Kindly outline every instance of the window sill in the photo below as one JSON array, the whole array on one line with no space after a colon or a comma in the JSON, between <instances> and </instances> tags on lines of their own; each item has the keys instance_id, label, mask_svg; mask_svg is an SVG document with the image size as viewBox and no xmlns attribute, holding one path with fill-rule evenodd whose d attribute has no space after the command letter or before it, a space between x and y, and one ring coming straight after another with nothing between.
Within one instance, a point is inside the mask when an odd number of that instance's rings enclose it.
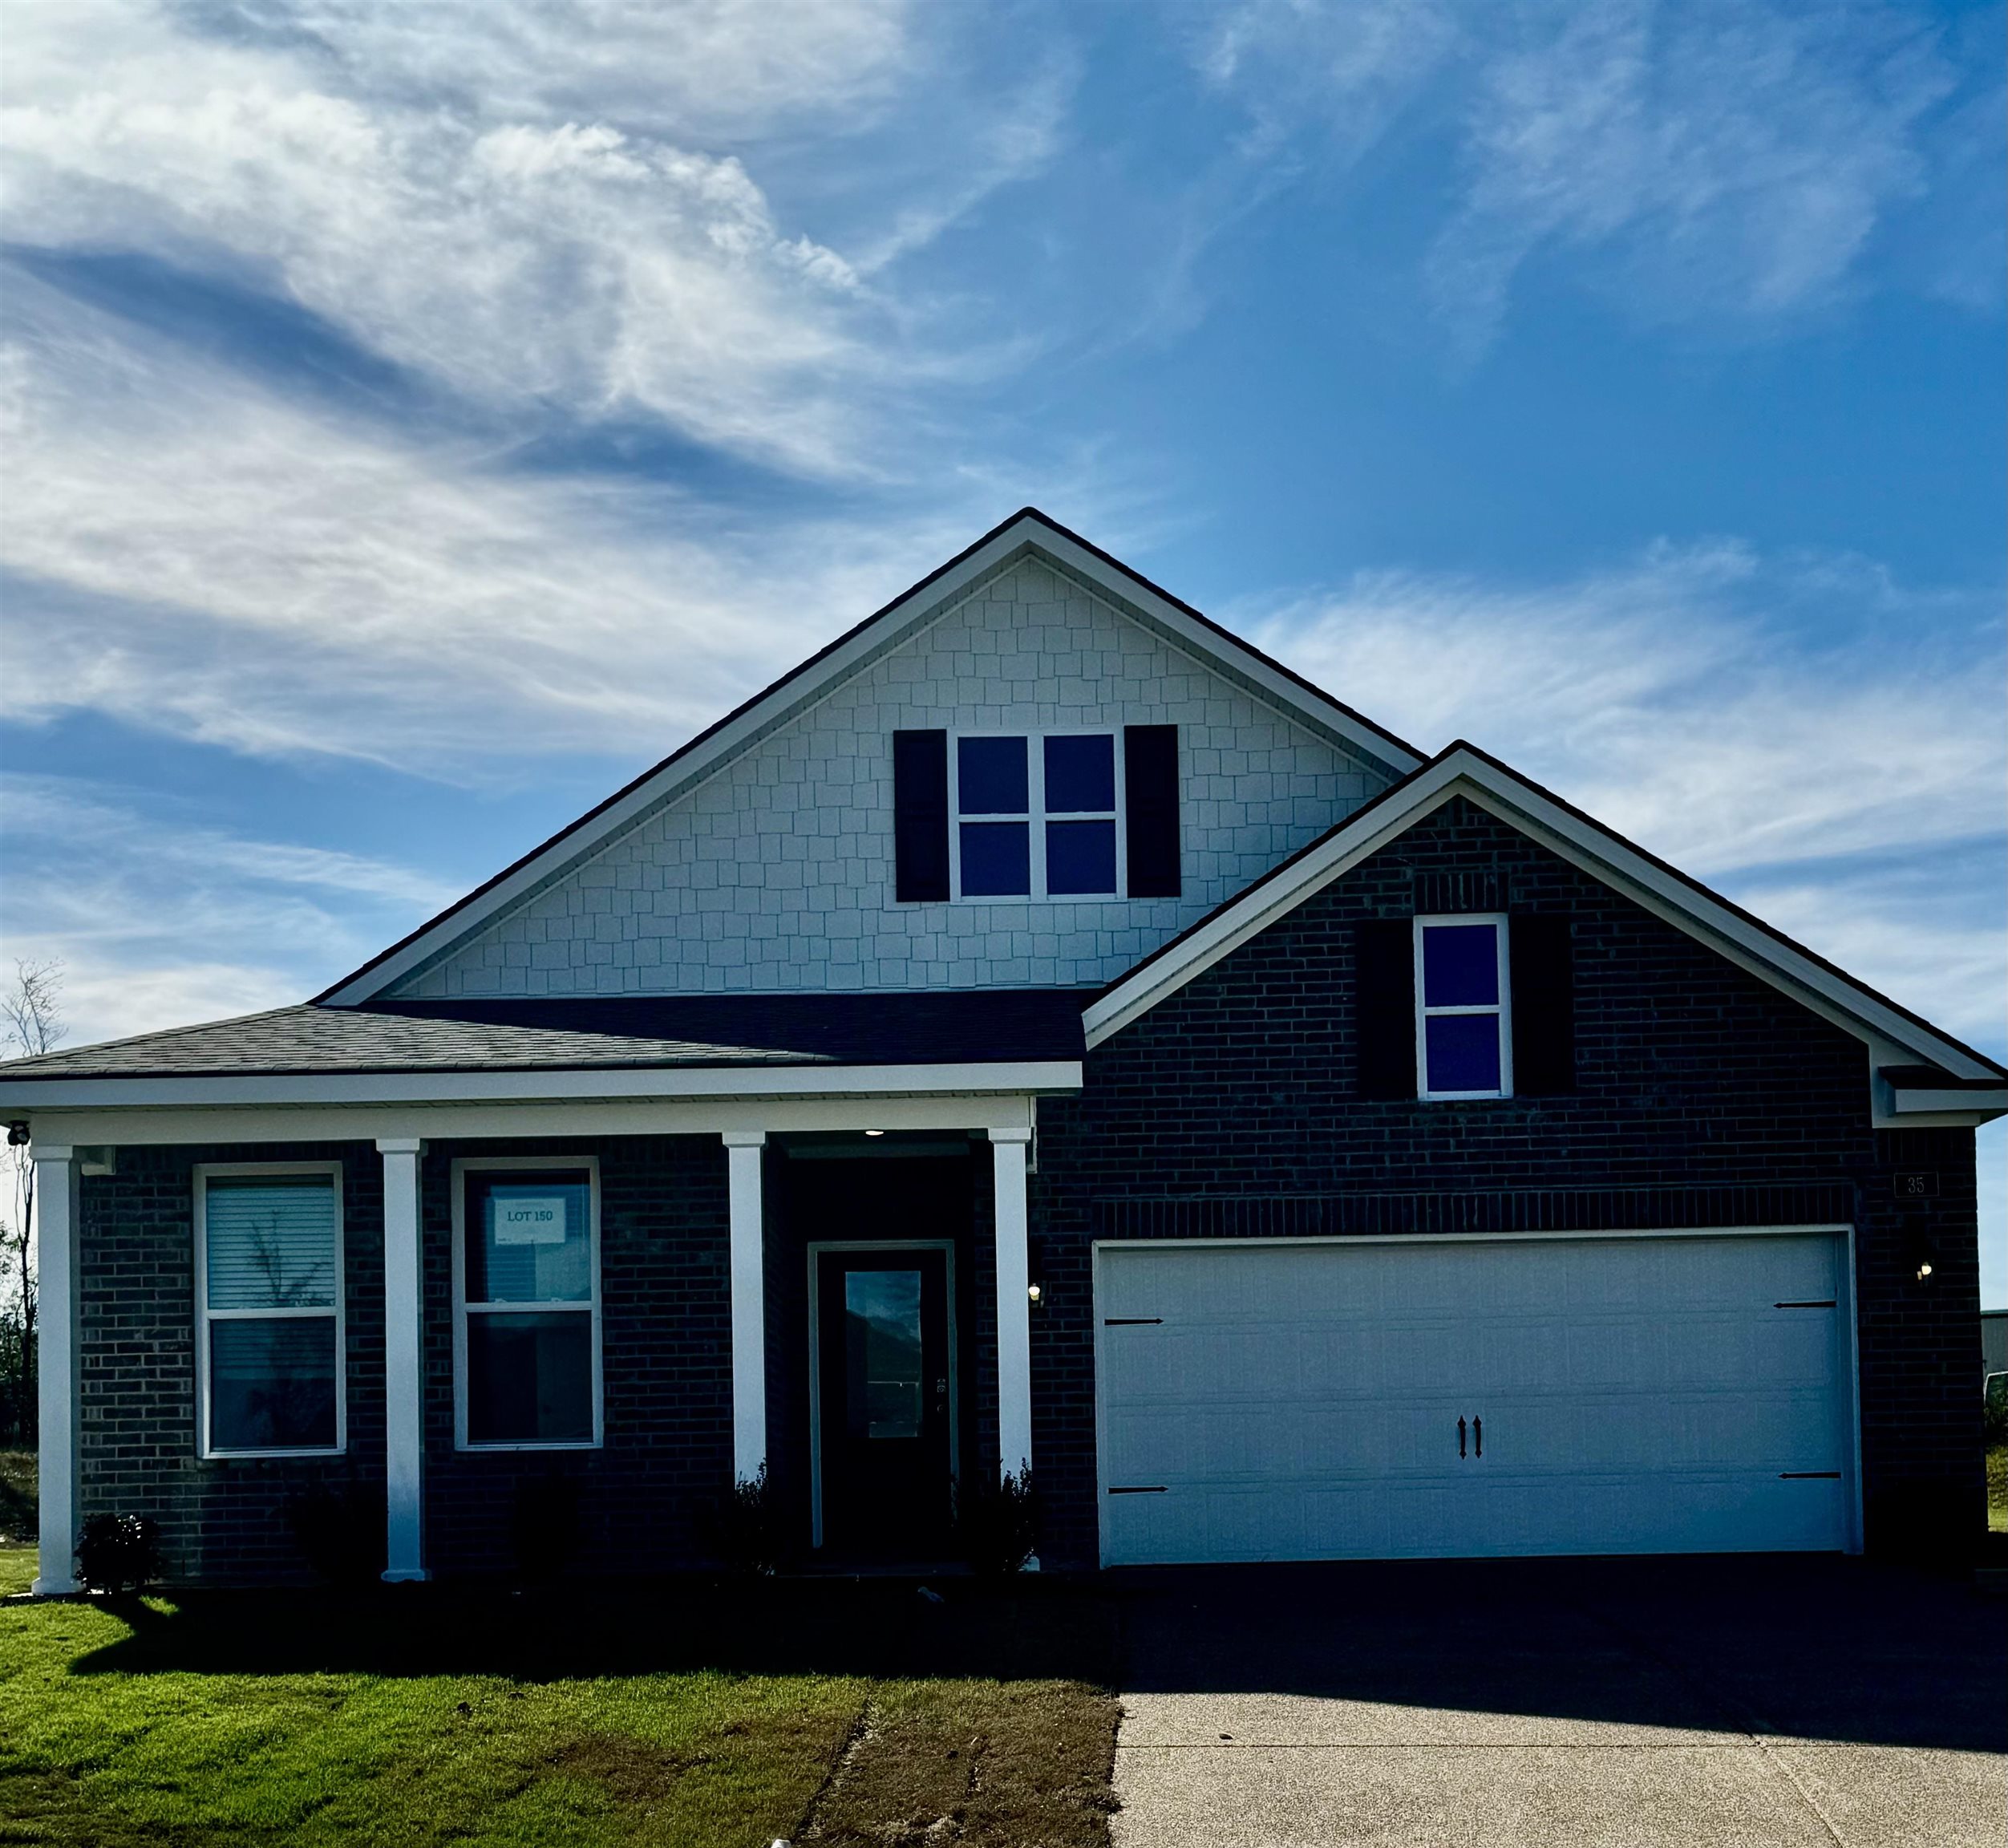
<instances>
[{"instance_id":1,"label":"window sill","mask_svg":"<svg viewBox=\"0 0 2008 1848\"><path fill-rule=\"evenodd\" d=\"M457 1442L455 1446L456 1454L515 1453L526 1452L581 1452L603 1449L604 1440L570 1441Z\"/></svg>"},{"instance_id":2,"label":"window sill","mask_svg":"<svg viewBox=\"0 0 2008 1848\"><path fill-rule=\"evenodd\" d=\"M338 1458L349 1454L346 1445L321 1448L198 1452L196 1460L200 1462L234 1462Z\"/></svg>"}]
</instances>

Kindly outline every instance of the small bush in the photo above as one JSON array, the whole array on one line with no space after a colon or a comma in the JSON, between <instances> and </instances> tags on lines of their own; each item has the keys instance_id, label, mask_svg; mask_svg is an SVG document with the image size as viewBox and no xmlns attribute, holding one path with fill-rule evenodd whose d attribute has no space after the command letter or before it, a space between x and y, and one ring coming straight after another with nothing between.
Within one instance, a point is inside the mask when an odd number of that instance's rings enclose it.
<instances>
[{"instance_id":1,"label":"small bush","mask_svg":"<svg viewBox=\"0 0 2008 1848\"><path fill-rule=\"evenodd\" d=\"M779 1529L765 1461L752 1479L737 1479L731 1492L710 1510L703 1524L703 1538L710 1550L733 1572L755 1576L771 1575L777 1570L779 1560Z\"/></svg>"},{"instance_id":2,"label":"small bush","mask_svg":"<svg viewBox=\"0 0 2008 1848\"><path fill-rule=\"evenodd\" d=\"M1029 1467L992 1483L982 1477L955 1483L954 1513L957 1537L965 1558L980 1574L1003 1574L1021 1571L1037 1550L1038 1503Z\"/></svg>"},{"instance_id":3,"label":"small bush","mask_svg":"<svg viewBox=\"0 0 2008 1848\"><path fill-rule=\"evenodd\" d=\"M1986 1445L1991 1447L2008 1443L2008 1372L1990 1376L1986 1378L1983 1416L1983 1435Z\"/></svg>"},{"instance_id":4,"label":"small bush","mask_svg":"<svg viewBox=\"0 0 2008 1848\"><path fill-rule=\"evenodd\" d=\"M158 1532L153 1522L140 1517L109 1514L94 1516L84 1523L75 1556L79 1577L88 1590L115 1595L128 1589L138 1591L160 1578Z\"/></svg>"},{"instance_id":5,"label":"small bush","mask_svg":"<svg viewBox=\"0 0 2008 1848\"><path fill-rule=\"evenodd\" d=\"M337 1491L322 1486L292 1499L285 1508L288 1524L303 1556L316 1574L330 1583L354 1585L370 1583L381 1574L386 1562L386 1500L382 1487L349 1485Z\"/></svg>"},{"instance_id":6,"label":"small bush","mask_svg":"<svg viewBox=\"0 0 2008 1848\"><path fill-rule=\"evenodd\" d=\"M517 1570L525 1579L562 1574L577 1556L582 1542L581 1496L577 1477L552 1473L521 1477L517 1484L512 1516L511 1531Z\"/></svg>"}]
</instances>

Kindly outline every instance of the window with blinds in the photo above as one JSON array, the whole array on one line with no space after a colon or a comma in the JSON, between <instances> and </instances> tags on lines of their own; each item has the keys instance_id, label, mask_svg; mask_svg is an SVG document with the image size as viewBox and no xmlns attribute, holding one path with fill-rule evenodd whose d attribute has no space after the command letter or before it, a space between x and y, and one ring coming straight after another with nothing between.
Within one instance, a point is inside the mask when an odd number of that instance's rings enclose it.
<instances>
[{"instance_id":1,"label":"window with blinds","mask_svg":"<svg viewBox=\"0 0 2008 1848\"><path fill-rule=\"evenodd\" d=\"M339 1167L331 1164L295 1169L202 1167L196 1171L200 1448L207 1456L337 1452L344 1442L342 1266Z\"/></svg>"}]
</instances>

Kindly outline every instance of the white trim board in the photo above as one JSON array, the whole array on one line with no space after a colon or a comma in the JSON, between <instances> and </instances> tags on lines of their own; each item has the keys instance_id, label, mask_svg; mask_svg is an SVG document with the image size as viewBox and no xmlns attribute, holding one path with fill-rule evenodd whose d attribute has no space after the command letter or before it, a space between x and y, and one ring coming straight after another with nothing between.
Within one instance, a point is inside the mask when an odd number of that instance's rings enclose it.
<instances>
[{"instance_id":1,"label":"white trim board","mask_svg":"<svg viewBox=\"0 0 2008 1848\"><path fill-rule=\"evenodd\" d=\"M524 859L317 998L329 1005L353 1006L384 991L536 892L650 813L687 792L774 730L810 708L881 656L910 640L1000 573L1034 554L1126 616L1318 734L1403 775L1424 761L1407 748L1187 608L1031 508L1014 516L942 569L915 586Z\"/></svg>"},{"instance_id":2,"label":"white trim board","mask_svg":"<svg viewBox=\"0 0 2008 1848\"><path fill-rule=\"evenodd\" d=\"M1196 926L1154 958L1113 984L1083 1011L1087 1043L1092 1050L1456 796L1463 797L1867 1044L1874 1064L1927 1062L1964 1078L1997 1078L2001 1073L1990 1063L1680 876L1472 747L1459 743ZM1973 1108L1975 1120L2001 1112Z\"/></svg>"},{"instance_id":3,"label":"white trim board","mask_svg":"<svg viewBox=\"0 0 2008 1848\"><path fill-rule=\"evenodd\" d=\"M1058 1060L844 1067L776 1065L727 1068L629 1068L518 1072L429 1072L124 1077L0 1078L0 1110L89 1109L254 1106L401 1104L518 1101L775 1099L974 1096L1077 1092L1083 1082L1080 1063Z\"/></svg>"},{"instance_id":4,"label":"white trim board","mask_svg":"<svg viewBox=\"0 0 2008 1848\"><path fill-rule=\"evenodd\" d=\"M626 1135L717 1135L732 1131L994 1130L1030 1129L1036 1106L1035 1096L1023 1092L844 1099L635 1100L588 1100L423 1104L271 1105L37 1111L32 1119L37 1142L103 1146L355 1141L405 1137L433 1142L459 1138L593 1137Z\"/></svg>"}]
</instances>

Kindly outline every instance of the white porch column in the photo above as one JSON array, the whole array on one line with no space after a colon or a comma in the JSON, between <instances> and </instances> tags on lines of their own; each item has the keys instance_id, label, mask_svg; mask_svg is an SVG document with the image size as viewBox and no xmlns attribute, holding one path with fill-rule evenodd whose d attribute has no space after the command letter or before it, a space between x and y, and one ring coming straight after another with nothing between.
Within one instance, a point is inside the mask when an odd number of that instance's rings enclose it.
<instances>
[{"instance_id":1,"label":"white porch column","mask_svg":"<svg viewBox=\"0 0 2008 1848\"><path fill-rule=\"evenodd\" d=\"M420 1179L423 1142L415 1138L379 1138L377 1144L383 1164L386 1426L387 1567L382 1576L388 1583L418 1582L429 1577L423 1561L423 1284Z\"/></svg>"},{"instance_id":2,"label":"white porch column","mask_svg":"<svg viewBox=\"0 0 2008 1848\"><path fill-rule=\"evenodd\" d=\"M38 1594L69 1593L79 1589L74 1571L79 1500L80 1332L78 1181L72 1148L34 1144L35 1233L38 1266L39 1534L38 1571L31 1588Z\"/></svg>"},{"instance_id":3,"label":"white porch column","mask_svg":"<svg viewBox=\"0 0 2008 1848\"><path fill-rule=\"evenodd\" d=\"M1030 1466L1032 1455L1026 1151L1033 1132L1028 1128L992 1129L994 1201L999 1453L1001 1472L1008 1477Z\"/></svg>"},{"instance_id":4,"label":"white porch column","mask_svg":"<svg viewBox=\"0 0 2008 1848\"><path fill-rule=\"evenodd\" d=\"M735 1475L741 1481L758 1477L767 1451L764 1339L764 1254L762 1168L766 1133L759 1130L722 1131L728 1161L731 1390Z\"/></svg>"}]
</instances>

